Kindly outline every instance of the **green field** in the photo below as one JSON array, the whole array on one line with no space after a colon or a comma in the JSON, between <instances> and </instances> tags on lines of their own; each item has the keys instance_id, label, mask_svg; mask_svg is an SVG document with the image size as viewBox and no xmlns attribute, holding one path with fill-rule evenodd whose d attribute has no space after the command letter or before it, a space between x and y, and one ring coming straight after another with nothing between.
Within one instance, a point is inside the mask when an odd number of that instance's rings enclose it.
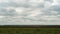
<instances>
[{"instance_id":1,"label":"green field","mask_svg":"<svg viewBox=\"0 0 60 34\"><path fill-rule=\"evenodd\" d=\"M0 34L60 34L60 28L0 28Z\"/></svg>"}]
</instances>

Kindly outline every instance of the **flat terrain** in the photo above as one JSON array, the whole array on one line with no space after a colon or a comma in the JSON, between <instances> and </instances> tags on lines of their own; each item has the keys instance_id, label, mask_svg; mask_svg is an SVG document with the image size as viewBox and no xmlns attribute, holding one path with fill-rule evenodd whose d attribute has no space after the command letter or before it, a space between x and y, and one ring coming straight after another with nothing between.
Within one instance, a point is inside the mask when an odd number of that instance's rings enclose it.
<instances>
[{"instance_id":1,"label":"flat terrain","mask_svg":"<svg viewBox=\"0 0 60 34\"><path fill-rule=\"evenodd\" d=\"M0 28L0 34L60 34L60 28Z\"/></svg>"}]
</instances>

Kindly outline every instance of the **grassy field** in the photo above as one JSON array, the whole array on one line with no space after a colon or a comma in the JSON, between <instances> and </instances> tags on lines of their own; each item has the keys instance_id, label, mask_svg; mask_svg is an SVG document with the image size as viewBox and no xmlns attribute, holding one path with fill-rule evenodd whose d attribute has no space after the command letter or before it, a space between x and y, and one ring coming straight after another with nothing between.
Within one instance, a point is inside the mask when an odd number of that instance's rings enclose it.
<instances>
[{"instance_id":1,"label":"grassy field","mask_svg":"<svg viewBox=\"0 0 60 34\"><path fill-rule=\"evenodd\" d=\"M60 34L60 28L0 28L0 34Z\"/></svg>"}]
</instances>

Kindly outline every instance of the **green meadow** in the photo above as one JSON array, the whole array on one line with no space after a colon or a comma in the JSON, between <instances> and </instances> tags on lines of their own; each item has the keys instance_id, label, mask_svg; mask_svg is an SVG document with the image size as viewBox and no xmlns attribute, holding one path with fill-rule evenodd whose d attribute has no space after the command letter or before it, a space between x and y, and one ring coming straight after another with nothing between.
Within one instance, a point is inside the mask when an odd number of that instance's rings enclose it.
<instances>
[{"instance_id":1,"label":"green meadow","mask_svg":"<svg viewBox=\"0 0 60 34\"><path fill-rule=\"evenodd\" d=\"M0 34L60 34L60 28L0 28Z\"/></svg>"}]
</instances>

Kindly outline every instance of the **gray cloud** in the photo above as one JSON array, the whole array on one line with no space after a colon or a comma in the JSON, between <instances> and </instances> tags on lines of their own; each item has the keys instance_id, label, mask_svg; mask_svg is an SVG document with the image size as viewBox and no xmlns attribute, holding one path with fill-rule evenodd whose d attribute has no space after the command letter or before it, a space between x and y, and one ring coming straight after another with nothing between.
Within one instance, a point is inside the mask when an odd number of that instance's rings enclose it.
<instances>
[{"instance_id":1,"label":"gray cloud","mask_svg":"<svg viewBox=\"0 0 60 34\"><path fill-rule=\"evenodd\" d=\"M33 4L28 1L22 2L17 3L19 2L9 1L7 2L2 2L0 3L0 7L26 7L24 8L34 7L30 4ZM35 6L36 7L44 8L42 7L44 7L44 3L37 3L37 6Z\"/></svg>"},{"instance_id":2,"label":"gray cloud","mask_svg":"<svg viewBox=\"0 0 60 34\"><path fill-rule=\"evenodd\" d=\"M14 9L10 9L8 10L4 8L0 8L0 15L3 16L1 15L6 16L12 16L16 15L16 11Z\"/></svg>"},{"instance_id":3,"label":"gray cloud","mask_svg":"<svg viewBox=\"0 0 60 34\"><path fill-rule=\"evenodd\" d=\"M60 13L60 5L55 5L51 7L51 10L55 11L59 11Z\"/></svg>"},{"instance_id":4,"label":"gray cloud","mask_svg":"<svg viewBox=\"0 0 60 34\"><path fill-rule=\"evenodd\" d=\"M53 2L53 0L43 0L49 2Z\"/></svg>"},{"instance_id":5,"label":"gray cloud","mask_svg":"<svg viewBox=\"0 0 60 34\"><path fill-rule=\"evenodd\" d=\"M57 15L60 15L60 5L55 5L51 7L50 10L53 11L57 12Z\"/></svg>"},{"instance_id":6,"label":"gray cloud","mask_svg":"<svg viewBox=\"0 0 60 34\"><path fill-rule=\"evenodd\" d=\"M38 3L37 7L40 8L44 8L45 3Z\"/></svg>"}]
</instances>

